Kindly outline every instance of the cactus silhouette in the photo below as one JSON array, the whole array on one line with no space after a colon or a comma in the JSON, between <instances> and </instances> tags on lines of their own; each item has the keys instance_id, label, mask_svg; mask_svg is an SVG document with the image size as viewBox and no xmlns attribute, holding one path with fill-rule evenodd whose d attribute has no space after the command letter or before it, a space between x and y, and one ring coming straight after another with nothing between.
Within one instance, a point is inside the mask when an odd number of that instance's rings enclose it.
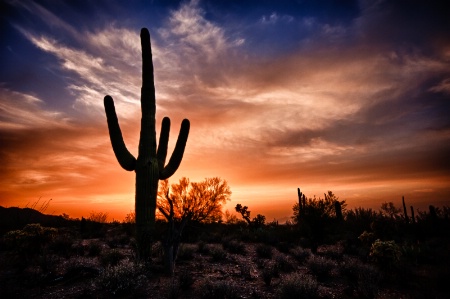
<instances>
[{"instance_id":1,"label":"cactus silhouette","mask_svg":"<svg viewBox=\"0 0 450 299\"><path fill-rule=\"evenodd\" d=\"M165 165L170 127L170 120L167 116L162 120L161 131L158 148L156 144L155 116L156 112L154 79L150 35L148 29L141 28L142 66L141 110L142 112L140 136L137 160L126 148L119 125L112 97L108 95L104 97L104 103L111 143L116 157L121 167L128 171L135 171L136 175L135 196L136 230L136 239L139 258L144 260L150 258L152 238L154 229L157 194L159 180L165 180L174 174L181 162L184 152L190 128L190 122L186 118L182 122L180 132L172 155L167 165Z\"/></svg>"}]
</instances>

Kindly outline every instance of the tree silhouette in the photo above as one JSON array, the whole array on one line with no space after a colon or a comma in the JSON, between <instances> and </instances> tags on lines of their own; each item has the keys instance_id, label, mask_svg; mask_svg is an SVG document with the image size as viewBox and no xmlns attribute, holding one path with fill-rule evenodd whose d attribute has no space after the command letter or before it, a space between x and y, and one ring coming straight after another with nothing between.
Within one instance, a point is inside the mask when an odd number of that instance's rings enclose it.
<instances>
[{"instance_id":1,"label":"tree silhouette","mask_svg":"<svg viewBox=\"0 0 450 299\"><path fill-rule=\"evenodd\" d=\"M208 223L219 221L222 217L222 205L228 200L230 200L231 192L227 182L217 177L213 178L207 178L203 181L198 183L191 182L186 177L180 179L178 184L173 184L169 187L168 179L162 182L158 193L158 200L157 204L159 212L163 215L168 222L168 230L165 239L163 243L164 251L165 266L168 273L173 273L178 250L181 240L182 232L189 221L205 222Z\"/></svg>"},{"instance_id":2,"label":"tree silhouette","mask_svg":"<svg viewBox=\"0 0 450 299\"><path fill-rule=\"evenodd\" d=\"M251 212L249 211L247 206L242 206L241 204L237 204L235 208L236 212L240 213L244 220L252 227L260 227L264 225L266 219L264 215L259 214L251 220L250 215Z\"/></svg>"}]
</instances>

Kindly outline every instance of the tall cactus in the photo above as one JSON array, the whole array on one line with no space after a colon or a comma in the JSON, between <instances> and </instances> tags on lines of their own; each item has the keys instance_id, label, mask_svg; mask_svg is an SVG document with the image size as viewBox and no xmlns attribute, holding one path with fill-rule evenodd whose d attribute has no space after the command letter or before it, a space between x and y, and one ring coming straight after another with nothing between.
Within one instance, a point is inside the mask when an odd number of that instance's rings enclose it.
<instances>
[{"instance_id":1,"label":"tall cactus","mask_svg":"<svg viewBox=\"0 0 450 299\"><path fill-rule=\"evenodd\" d=\"M162 121L161 131L158 148L156 142L155 117L156 113L155 92L150 35L147 28L141 29L142 67L141 109L142 113L139 146L137 160L126 148L119 125L112 97L108 95L104 97L104 104L112 147L116 157L121 167L128 171L135 171L136 175L135 198L136 226L136 239L139 258L145 260L150 257L152 237L154 229L157 194L159 180L164 180L172 176L179 166L183 156L190 128L190 122L186 118L182 122L180 132L172 155L167 165L165 166L170 127L170 119L166 116Z\"/></svg>"},{"instance_id":2,"label":"tall cactus","mask_svg":"<svg viewBox=\"0 0 450 299\"><path fill-rule=\"evenodd\" d=\"M407 212L407 210L405 202L404 196L402 196L402 201L404 213L404 218L406 223L409 223L409 218Z\"/></svg>"}]
</instances>

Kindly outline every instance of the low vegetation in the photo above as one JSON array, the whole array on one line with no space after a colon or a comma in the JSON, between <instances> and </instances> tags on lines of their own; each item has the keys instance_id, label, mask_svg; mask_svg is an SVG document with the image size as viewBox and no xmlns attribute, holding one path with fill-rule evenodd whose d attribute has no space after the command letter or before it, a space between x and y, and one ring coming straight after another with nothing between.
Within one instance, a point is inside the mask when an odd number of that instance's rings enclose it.
<instances>
[{"instance_id":1,"label":"low vegetation","mask_svg":"<svg viewBox=\"0 0 450 299\"><path fill-rule=\"evenodd\" d=\"M112 297L129 298L375 298L445 298L448 288L446 280L450 273L449 209L433 207L428 211L417 211L415 216L405 214L406 209L397 209L393 203L384 203L379 211L361 208L346 211L345 201L341 201L330 191L324 199L318 198L307 199L300 192L299 201L294 207L293 220L285 224L263 223L260 217L251 218L247 207L238 207L245 221L228 216L229 222L189 220L177 242L177 254L173 262L173 272L166 272L167 229L168 221L156 221L156 232L161 238L153 243L151 261L144 262L137 260L133 213L128 214L124 222L107 223L105 213L93 213L86 219L70 219L66 215L64 225L49 226L41 223L30 223L3 233L0 240L0 292L3 298L108 298ZM181 209L174 219L177 228L182 218ZM176 202L175 192L170 197Z\"/></svg>"}]
</instances>

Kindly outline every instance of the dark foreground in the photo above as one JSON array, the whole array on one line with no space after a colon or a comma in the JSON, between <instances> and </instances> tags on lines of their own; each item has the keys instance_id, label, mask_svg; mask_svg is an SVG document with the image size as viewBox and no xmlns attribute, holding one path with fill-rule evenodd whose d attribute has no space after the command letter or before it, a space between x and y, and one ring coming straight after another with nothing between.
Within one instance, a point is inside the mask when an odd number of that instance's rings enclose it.
<instances>
[{"instance_id":1,"label":"dark foreground","mask_svg":"<svg viewBox=\"0 0 450 299\"><path fill-rule=\"evenodd\" d=\"M449 290L448 282L450 263L449 259L450 245L448 234L442 228L434 234L395 222L377 223L396 227L384 227L386 236L384 240L378 236L383 231L371 222L371 229L360 232L364 227L345 228L345 223L339 228L323 232L320 239L304 237L296 225L279 225L275 223L251 228L242 223L234 224L191 224L183 236L184 242L181 246L173 275L165 273L161 242L154 242L152 262L147 264L136 262L133 237L133 224L127 223L102 224L93 222L70 221L53 228L44 225L35 224L3 234L1 241L0 260L0 298L111 298L291 298L448 298ZM164 223L160 223L161 240L164 236Z\"/></svg>"}]
</instances>

